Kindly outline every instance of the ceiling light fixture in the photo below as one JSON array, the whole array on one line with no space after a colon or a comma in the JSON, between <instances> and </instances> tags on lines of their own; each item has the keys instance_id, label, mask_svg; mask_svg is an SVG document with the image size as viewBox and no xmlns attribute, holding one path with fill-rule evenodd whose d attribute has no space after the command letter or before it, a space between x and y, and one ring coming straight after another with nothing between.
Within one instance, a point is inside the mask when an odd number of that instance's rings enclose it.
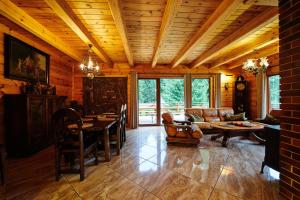
<instances>
[{"instance_id":1,"label":"ceiling light fixture","mask_svg":"<svg viewBox=\"0 0 300 200\"><path fill-rule=\"evenodd\" d=\"M256 75L261 72L265 73L269 65L267 57L261 57L263 58L255 59L247 59L244 63L242 68L247 72L252 73L254 75Z\"/></svg>"},{"instance_id":2,"label":"ceiling light fixture","mask_svg":"<svg viewBox=\"0 0 300 200\"><path fill-rule=\"evenodd\" d=\"M93 79L100 71L100 66L98 64L97 60L94 55L94 53L92 49L92 44L89 44L89 49L87 54L83 59L80 65L80 70L85 73L86 73L86 75L89 79Z\"/></svg>"}]
</instances>

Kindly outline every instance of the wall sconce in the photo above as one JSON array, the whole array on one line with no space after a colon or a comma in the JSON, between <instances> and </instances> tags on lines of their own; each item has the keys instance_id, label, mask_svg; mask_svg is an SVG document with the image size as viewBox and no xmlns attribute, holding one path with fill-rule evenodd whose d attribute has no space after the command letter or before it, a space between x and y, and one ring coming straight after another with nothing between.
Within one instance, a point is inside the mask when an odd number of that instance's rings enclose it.
<instances>
[{"instance_id":1,"label":"wall sconce","mask_svg":"<svg viewBox=\"0 0 300 200\"><path fill-rule=\"evenodd\" d=\"M226 74L226 81L224 87L227 92L229 88L228 77L233 76L232 74Z\"/></svg>"},{"instance_id":2,"label":"wall sconce","mask_svg":"<svg viewBox=\"0 0 300 200\"><path fill-rule=\"evenodd\" d=\"M226 91L229 89L229 83L227 81L224 86Z\"/></svg>"}]
</instances>

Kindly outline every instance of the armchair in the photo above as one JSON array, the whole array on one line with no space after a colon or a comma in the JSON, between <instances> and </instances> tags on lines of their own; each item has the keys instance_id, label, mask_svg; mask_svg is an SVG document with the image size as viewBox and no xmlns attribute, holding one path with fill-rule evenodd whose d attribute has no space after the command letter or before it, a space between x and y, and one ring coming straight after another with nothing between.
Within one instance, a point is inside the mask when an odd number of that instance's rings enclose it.
<instances>
[{"instance_id":1,"label":"armchair","mask_svg":"<svg viewBox=\"0 0 300 200\"><path fill-rule=\"evenodd\" d=\"M163 115L162 113L163 122L167 135L166 139L168 143L177 143L194 144L196 145L200 143L200 139L203 135L202 131L201 131L197 125L191 124L191 122L187 121L178 121L174 120L172 114L170 113L164 113Z\"/></svg>"}]
</instances>

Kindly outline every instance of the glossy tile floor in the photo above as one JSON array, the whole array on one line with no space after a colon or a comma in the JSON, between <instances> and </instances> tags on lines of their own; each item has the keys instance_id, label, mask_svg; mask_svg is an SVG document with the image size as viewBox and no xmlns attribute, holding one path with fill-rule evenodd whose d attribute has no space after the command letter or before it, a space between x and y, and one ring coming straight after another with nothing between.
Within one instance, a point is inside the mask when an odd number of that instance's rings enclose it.
<instances>
[{"instance_id":1,"label":"glossy tile floor","mask_svg":"<svg viewBox=\"0 0 300 200\"><path fill-rule=\"evenodd\" d=\"M113 156L112 161L108 163L102 162L96 166L92 164L86 168L86 179L80 183L78 175L64 175L59 182L54 181L54 175L53 148L49 148L25 160L9 160L9 181L7 193L7 199L116 199L129 200L142 199L146 200L163 199L179 199L222 200L281 199L278 195L278 173L266 167L264 175L259 173L264 154L264 147L248 140L231 139L227 148L221 147L220 141L211 142L208 135L202 139L199 147L167 146L163 127L144 127L127 131L127 141L120 156Z\"/></svg>"}]
</instances>

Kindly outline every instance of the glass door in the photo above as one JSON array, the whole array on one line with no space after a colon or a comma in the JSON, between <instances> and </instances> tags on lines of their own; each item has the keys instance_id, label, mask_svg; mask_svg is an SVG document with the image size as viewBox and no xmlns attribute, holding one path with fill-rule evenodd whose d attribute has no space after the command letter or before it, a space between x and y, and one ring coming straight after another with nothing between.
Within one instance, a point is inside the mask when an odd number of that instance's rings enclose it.
<instances>
[{"instance_id":1,"label":"glass door","mask_svg":"<svg viewBox=\"0 0 300 200\"><path fill-rule=\"evenodd\" d=\"M159 105L157 95L159 93L157 89L158 81L160 80L156 79L139 79L138 82L138 100L139 104L138 105L139 121L139 125L157 125L159 116L158 115L158 105Z\"/></svg>"},{"instance_id":2,"label":"glass door","mask_svg":"<svg viewBox=\"0 0 300 200\"><path fill-rule=\"evenodd\" d=\"M175 120L184 120L184 79L180 78L161 78L160 81L160 106L161 114L168 112L172 113Z\"/></svg>"}]
</instances>

